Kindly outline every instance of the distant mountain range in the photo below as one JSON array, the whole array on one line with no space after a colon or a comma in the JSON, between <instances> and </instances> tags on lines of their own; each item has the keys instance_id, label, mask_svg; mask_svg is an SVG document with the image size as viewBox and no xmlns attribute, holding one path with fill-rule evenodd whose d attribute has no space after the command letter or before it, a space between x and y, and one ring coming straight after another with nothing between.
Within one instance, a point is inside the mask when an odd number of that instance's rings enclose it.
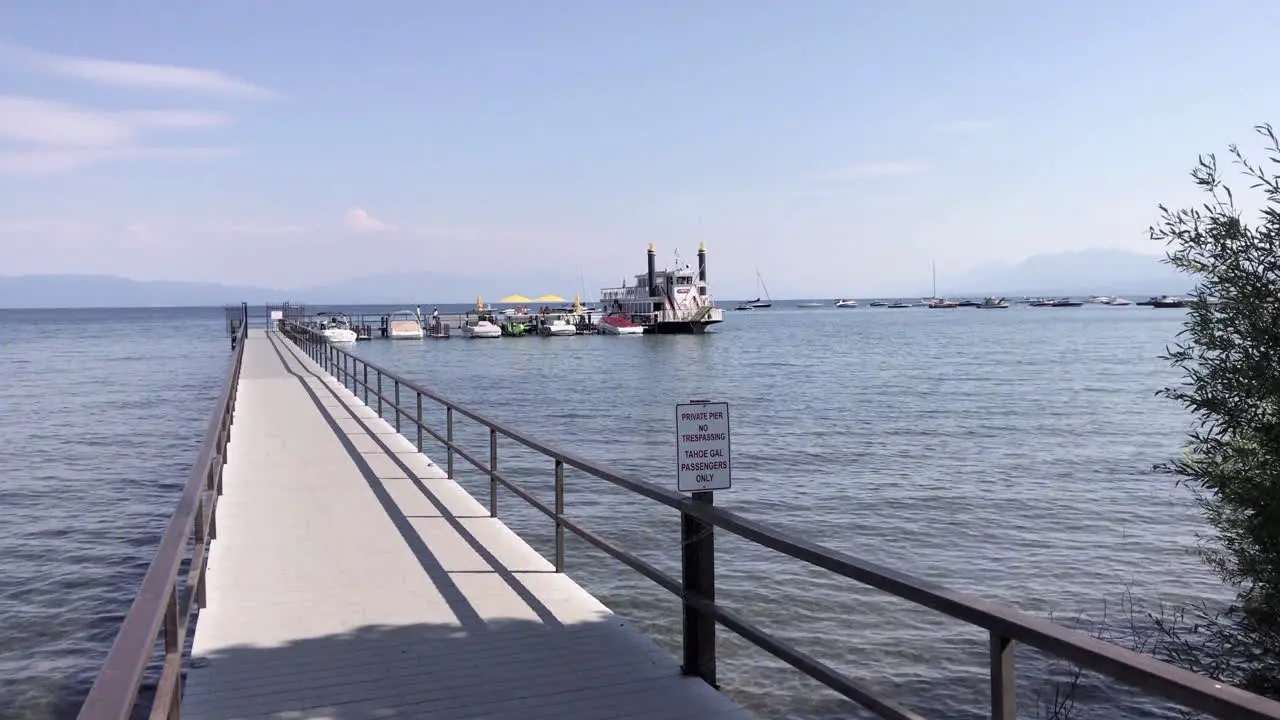
<instances>
[{"instance_id":1,"label":"distant mountain range","mask_svg":"<svg viewBox=\"0 0 1280 720\"><path fill-rule=\"evenodd\" d=\"M582 289L582 278L534 272L497 278L480 278L450 273L409 272L357 278L336 283L284 290L260 287L174 281L140 281L109 275L46 275L0 276L0 308L212 306L243 302L258 304L287 300L317 304L371 304L471 302L479 292L488 302L516 292L532 297L553 292L570 299ZM939 295L957 297L1045 295L1062 296L1087 296L1092 294L1149 295L1187 293L1195 281L1162 263L1158 256L1098 249L1033 256L1013 265L988 265L955 278L939 274ZM586 290L593 300L598 288L610 284L587 279Z\"/></svg>"},{"instance_id":2,"label":"distant mountain range","mask_svg":"<svg viewBox=\"0 0 1280 720\"><path fill-rule=\"evenodd\" d=\"M1197 280L1162 262L1163 257L1110 249L1091 249L1033 256L1013 265L988 265L954 278L938 274L939 295L963 297L992 295L1015 296L1062 296L1119 295L1146 296L1189 293Z\"/></svg>"},{"instance_id":3,"label":"distant mountain range","mask_svg":"<svg viewBox=\"0 0 1280 720\"><path fill-rule=\"evenodd\" d=\"M581 291L583 281L578 277L550 275L542 272L508 276L501 278L478 278L449 273L408 272L356 278L336 283L289 289L283 289L177 281L141 281L106 275L44 275L0 276L0 308L135 307L169 307L214 306L244 302L255 304L286 301L320 304L374 304L471 302L479 294L488 302L517 292L532 297L551 293L571 299ZM601 284L588 282L587 287L593 296Z\"/></svg>"}]
</instances>

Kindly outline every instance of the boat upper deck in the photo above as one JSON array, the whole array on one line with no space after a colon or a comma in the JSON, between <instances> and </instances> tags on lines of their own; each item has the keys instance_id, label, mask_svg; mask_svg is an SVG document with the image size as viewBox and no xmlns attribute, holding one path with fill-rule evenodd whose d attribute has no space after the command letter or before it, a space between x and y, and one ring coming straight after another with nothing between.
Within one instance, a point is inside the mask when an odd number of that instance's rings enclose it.
<instances>
[{"instance_id":1,"label":"boat upper deck","mask_svg":"<svg viewBox=\"0 0 1280 720\"><path fill-rule=\"evenodd\" d=\"M246 343L229 449L207 575L208 606L199 613L181 709L183 716L197 720L267 718L357 720L394 717L467 718L745 718L750 716L698 677L683 677L678 663L545 560L369 408L282 337L252 330Z\"/></svg>"}]
</instances>

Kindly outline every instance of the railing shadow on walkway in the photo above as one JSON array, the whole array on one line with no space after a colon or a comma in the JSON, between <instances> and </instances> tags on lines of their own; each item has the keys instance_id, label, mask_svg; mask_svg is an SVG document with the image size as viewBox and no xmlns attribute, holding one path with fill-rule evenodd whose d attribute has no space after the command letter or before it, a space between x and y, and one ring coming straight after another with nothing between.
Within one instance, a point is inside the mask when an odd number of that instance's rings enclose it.
<instances>
[{"instance_id":1,"label":"railing shadow on walkway","mask_svg":"<svg viewBox=\"0 0 1280 720\"><path fill-rule=\"evenodd\" d=\"M518 717L524 720L574 720L592 718L639 720L661 717L715 720L716 715L692 717L680 697L654 698L655 691L670 690L671 668L667 663L651 663L643 654L617 653L618 643L606 637L616 630L605 620L570 624L555 629L556 642L529 643L528 635L548 633L545 624L523 620L503 620L476 626L429 624L361 627L349 633L311 638L276 647L234 647L202 657L201 666L189 672L210 674L184 698L188 714L200 720L213 711L224 717L269 717L278 712L293 720L370 720L383 717L428 717L440 720L486 717ZM572 665L593 666L595 682L586 686L574 673L565 671L566 653L572 653ZM590 702L607 694L608 704L591 707Z\"/></svg>"}]
</instances>

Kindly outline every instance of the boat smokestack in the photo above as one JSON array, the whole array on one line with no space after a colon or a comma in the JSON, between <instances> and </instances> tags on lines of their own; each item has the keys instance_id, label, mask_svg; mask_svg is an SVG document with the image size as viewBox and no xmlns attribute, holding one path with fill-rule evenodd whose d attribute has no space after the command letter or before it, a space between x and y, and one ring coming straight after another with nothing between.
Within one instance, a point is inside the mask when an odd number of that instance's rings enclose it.
<instances>
[{"instance_id":1,"label":"boat smokestack","mask_svg":"<svg viewBox=\"0 0 1280 720\"><path fill-rule=\"evenodd\" d=\"M647 270L648 290L650 298L655 298L658 294L656 291L656 255L654 245L649 242L647 253ZM661 309L661 305L656 299L653 303L653 311L658 313Z\"/></svg>"},{"instance_id":2,"label":"boat smokestack","mask_svg":"<svg viewBox=\"0 0 1280 720\"><path fill-rule=\"evenodd\" d=\"M707 281L706 262L706 251L704 243L700 243L697 255L698 255L698 276L700 281L704 283Z\"/></svg>"}]
</instances>

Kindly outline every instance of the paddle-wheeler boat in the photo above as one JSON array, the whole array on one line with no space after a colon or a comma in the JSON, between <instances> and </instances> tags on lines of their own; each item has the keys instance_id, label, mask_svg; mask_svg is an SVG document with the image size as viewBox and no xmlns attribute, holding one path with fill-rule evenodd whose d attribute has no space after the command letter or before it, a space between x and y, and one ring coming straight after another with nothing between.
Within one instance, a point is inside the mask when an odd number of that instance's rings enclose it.
<instances>
[{"instance_id":1,"label":"paddle-wheeler boat","mask_svg":"<svg viewBox=\"0 0 1280 720\"><path fill-rule=\"evenodd\" d=\"M682 266L677 256L674 269L657 270L654 244L649 244L647 254L647 273L636 275L634 285L601 289L600 304L607 315L623 317L644 328L644 333L665 334L701 333L724 319L724 310L715 306L707 282L706 248L701 244L698 251L698 266L696 271L686 264Z\"/></svg>"}]
</instances>

